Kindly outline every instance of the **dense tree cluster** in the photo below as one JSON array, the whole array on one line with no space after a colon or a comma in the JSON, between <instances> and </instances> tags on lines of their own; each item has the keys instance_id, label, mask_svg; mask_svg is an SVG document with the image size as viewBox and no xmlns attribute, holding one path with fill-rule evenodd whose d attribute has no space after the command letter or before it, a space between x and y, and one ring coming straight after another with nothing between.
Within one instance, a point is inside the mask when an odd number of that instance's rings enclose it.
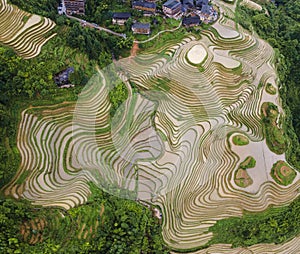
<instances>
[{"instance_id":1,"label":"dense tree cluster","mask_svg":"<svg viewBox=\"0 0 300 254\"><path fill-rule=\"evenodd\" d=\"M85 28L81 26L78 22L71 22L69 31L66 38L66 43L71 47L78 49L82 52L84 52L88 55L89 59L98 60L98 64L102 67L111 62L112 55L117 58L121 55L126 55L132 46L132 36L125 39L115 36L109 34L103 31L97 31L93 29L89 28Z\"/></svg>"},{"instance_id":2,"label":"dense tree cluster","mask_svg":"<svg viewBox=\"0 0 300 254\"><path fill-rule=\"evenodd\" d=\"M274 243L278 244L291 239L300 233L299 221L300 219L300 198L297 198L288 206L280 208L271 208L262 213L252 214L247 214L240 218L235 217L218 221L210 230L214 233L214 237L210 242L211 244L220 243L226 243L233 244L234 247L241 246L248 246L260 243Z\"/></svg>"},{"instance_id":3,"label":"dense tree cluster","mask_svg":"<svg viewBox=\"0 0 300 254\"><path fill-rule=\"evenodd\" d=\"M118 83L120 84L116 84L114 88L109 91L109 96L111 104L110 115L112 117L115 115L116 111L121 105L124 101L125 102L128 96L128 91L124 83Z\"/></svg>"},{"instance_id":4,"label":"dense tree cluster","mask_svg":"<svg viewBox=\"0 0 300 254\"><path fill-rule=\"evenodd\" d=\"M8 199L0 199L0 253L7 253L106 253L119 254L134 253L169 253L168 249L164 246L161 235L161 226L157 218L154 217L149 209L139 204L134 201L121 199L101 191L98 187L91 185L93 195L89 199L87 204L65 211L55 208L49 208L33 207L27 202ZM24 224L36 220L43 221L44 228L37 230L28 227L28 233L33 236L40 235L43 240L33 244L29 244L30 238L25 236L21 229ZM79 239L78 236L84 224L87 225L93 225L93 231L89 232L85 239ZM95 224L99 225L95 231Z\"/></svg>"}]
</instances>

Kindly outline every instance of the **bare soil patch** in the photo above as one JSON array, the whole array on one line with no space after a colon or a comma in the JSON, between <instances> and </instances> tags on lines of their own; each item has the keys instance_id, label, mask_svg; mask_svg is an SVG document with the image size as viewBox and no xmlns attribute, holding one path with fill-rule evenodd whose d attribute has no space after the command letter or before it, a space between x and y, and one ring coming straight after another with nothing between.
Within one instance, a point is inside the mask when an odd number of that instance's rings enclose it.
<instances>
[{"instance_id":1,"label":"bare soil patch","mask_svg":"<svg viewBox=\"0 0 300 254\"><path fill-rule=\"evenodd\" d=\"M133 46L130 52L130 57L135 57L136 56L138 51L139 51L139 47L138 43L134 42L133 45Z\"/></svg>"}]
</instances>

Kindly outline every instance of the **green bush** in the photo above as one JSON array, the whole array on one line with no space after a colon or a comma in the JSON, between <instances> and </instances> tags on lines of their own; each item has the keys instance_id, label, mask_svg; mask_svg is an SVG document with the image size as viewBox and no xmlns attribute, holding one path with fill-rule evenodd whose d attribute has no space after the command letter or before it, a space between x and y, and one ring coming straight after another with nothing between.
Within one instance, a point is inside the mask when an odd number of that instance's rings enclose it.
<instances>
[{"instance_id":1,"label":"green bush","mask_svg":"<svg viewBox=\"0 0 300 254\"><path fill-rule=\"evenodd\" d=\"M243 146L249 144L249 142L248 138L242 135L235 135L232 139L232 140L235 145Z\"/></svg>"}]
</instances>

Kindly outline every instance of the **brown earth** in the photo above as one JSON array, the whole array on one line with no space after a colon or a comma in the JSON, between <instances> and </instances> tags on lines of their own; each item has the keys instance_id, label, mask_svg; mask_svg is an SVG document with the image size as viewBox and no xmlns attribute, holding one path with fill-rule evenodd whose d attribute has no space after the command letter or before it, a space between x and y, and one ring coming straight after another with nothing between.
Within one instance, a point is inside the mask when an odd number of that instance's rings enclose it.
<instances>
[{"instance_id":1,"label":"brown earth","mask_svg":"<svg viewBox=\"0 0 300 254\"><path fill-rule=\"evenodd\" d=\"M138 43L134 42L133 45L133 46L130 52L130 57L135 57L136 56L138 51L139 51L139 47Z\"/></svg>"},{"instance_id":2,"label":"brown earth","mask_svg":"<svg viewBox=\"0 0 300 254\"><path fill-rule=\"evenodd\" d=\"M290 167L286 166L282 166L280 170L280 171L283 176L287 176L291 174L293 171Z\"/></svg>"},{"instance_id":3,"label":"brown earth","mask_svg":"<svg viewBox=\"0 0 300 254\"><path fill-rule=\"evenodd\" d=\"M20 228L20 232L24 240L30 244L35 244L39 243L43 241L43 234L42 236L43 231L45 228L47 223L46 222L44 219L36 218L36 219L28 221L23 223Z\"/></svg>"}]
</instances>

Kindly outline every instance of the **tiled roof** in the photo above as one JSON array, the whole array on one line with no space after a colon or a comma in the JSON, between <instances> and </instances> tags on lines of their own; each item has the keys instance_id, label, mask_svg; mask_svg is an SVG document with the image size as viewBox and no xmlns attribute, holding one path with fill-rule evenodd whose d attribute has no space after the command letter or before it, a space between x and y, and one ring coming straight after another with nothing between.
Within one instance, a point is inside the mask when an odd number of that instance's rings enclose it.
<instances>
[{"instance_id":1,"label":"tiled roof","mask_svg":"<svg viewBox=\"0 0 300 254\"><path fill-rule=\"evenodd\" d=\"M131 17L131 14L128 12L115 12L117 13L113 13L113 18L118 19L127 19Z\"/></svg>"},{"instance_id":2,"label":"tiled roof","mask_svg":"<svg viewBox=\"0 0 300 254\"><path fill-rule=\"evenodd\" d=\"M185 17L183 20L183 25L187 25L188 26L194 24L198 24L196 25L200 24L200 20L199 16L196 16L192 17Z\"/></svg>"},{"instance_id":3,"label":"tiled roof","mask_svg":"<svg viewBox=\"0 0 300 254\"><path fill-rule=\"evenodd\" d=\"M206 14L210 14L210 6L208 5L202 5L201 12Z\"/></svg>"},{"instance_id":4,"label":"tiled roof","mask_svg":"<svg viewBox=\"0 0 300 254\"><path fill-rule=\"evenodd\" d=\"M137 22L133 24L132 27L134 29L150 29L150 23L141 23Z\"/></svg>"},{"instance_id":5,"label":"tiled roof","mask_svg":"<svg viewBox=\"0 0 300 254\"><path fill-rule=\"evenodd\" d=\"M174 9L179 8L177 7L181 5L181 3L175 0L169 0L162 5L170 9Z\"/></svg>"},{"instance_id":6,"label":"tiled roof","mask_svg":"<svg viewBox=\"0 0 300 254\"><path fill-rule=\"evenodd\" d=\"M133 7L135 6L139 6L152 9L156 9L156 4L154 3L148 2L136 1L132 3Z\"/></svg>"}]
</instances>

